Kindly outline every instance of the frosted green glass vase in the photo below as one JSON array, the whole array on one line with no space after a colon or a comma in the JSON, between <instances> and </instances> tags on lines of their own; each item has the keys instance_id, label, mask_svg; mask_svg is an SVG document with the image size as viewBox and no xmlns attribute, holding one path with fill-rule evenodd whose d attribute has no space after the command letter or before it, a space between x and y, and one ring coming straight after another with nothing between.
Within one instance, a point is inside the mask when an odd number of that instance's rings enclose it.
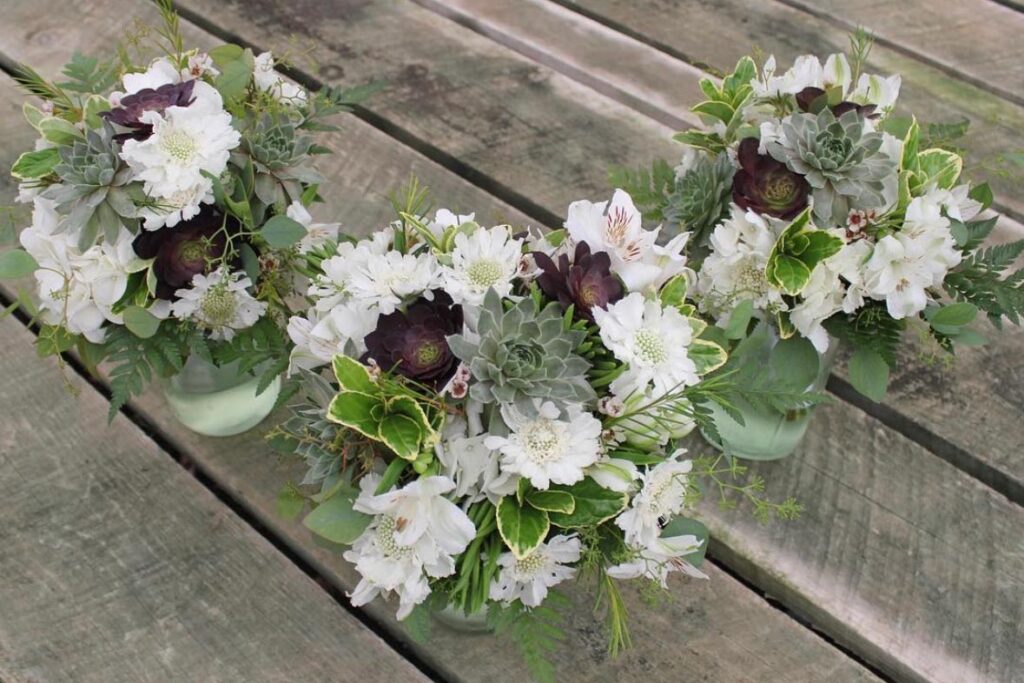
<instances>
[{"instance_id":1,"label":"frosted green glass vase","mask_svg":"<svg viewBox=\"0 0 1024 683\"><path fill-rule=\"evenodd\" d=\"M257 396L258 372L240 373L238 361L222 366L217 366L192 354L186 362L181 372L166 381L164 391L168 404L176 418L189 429L202 435L219 437L240 434L258 425L273 409L280 391L281 381L279 377L264 391Z\"/></svg>"},{"instance_id":2,"label":"frosted green glass vase","mask_svg":"<svg viewBox=\"0 0 1024 683\"><path fill-rule=\"evenodd\" d=\"M792 454L803 440L813 416L814 406L789 411L782 413L766 407L754 406L743 401L737 401L736 406L743 417L743 424L738 422L716 404L711 404L713 420L721 438L721 443L703 430L704 438L715 447L730 455L752 460L776 460ZM819 356L819 366L816 378L805 390L811 394L823 391L838 352L839 342L832 340L826 353ZM748 361L766 367L765 355L755 355ZM765 351L770 352L773 339Z\"/></svg>"}]
</instances>

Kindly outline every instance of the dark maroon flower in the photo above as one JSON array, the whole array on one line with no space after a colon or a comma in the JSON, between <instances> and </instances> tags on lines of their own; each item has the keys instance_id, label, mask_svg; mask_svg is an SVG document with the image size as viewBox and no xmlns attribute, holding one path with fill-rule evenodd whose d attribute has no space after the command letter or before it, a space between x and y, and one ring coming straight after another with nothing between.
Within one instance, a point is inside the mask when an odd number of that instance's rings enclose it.
<instances>
[{"instance_id":1,"label":"dark maroon flower","mask_svg":"<svg viewBox=\"0 0 1024 683\"><path fill-rule=\"evenodd\" d=\"M461 305L454 305L448 293L435 289L432 300L421 297L408 306L406 312L396 311L390 314L379 316L376 329L365 338L367 351L363 358L364 363L371 359L384 370L393 371L436 390L441 389L455 373L459 363L448 345L446 336L462 333L463 313Z\"/></svg>"},{"instance_id":2,"label":"dark maroon flower","mask_svg":"<svg viewBox=\"0 0 1024 683\"><path fill-rule=\"evenodd\" d=\"M788 169L785 164L758 152L759 142L757 138L745 138L739 145L737 156L740 168L733 177L732 192L733 201L743 209L784 219L790 219L796 216L807 206L810 186L802 176Z\"/></svg>"},{"instance_id":3,"label":"dark maroon flower","mask_svg":"<svg viewBox=\"0 0 1024 683\"><path fill-rule=\"evenodd\" d=\"M209 265L223 257L227 246L227 237L222 227L226 218L209 205L205 205L193 219L179 223L173 227L164 227L154 231L142 230L132 243L138 257L145 259L154 259L153 269L157 280L156 294L157 298L173 300L175 291L188 286L194 275L207 272ZM240 225L230 216L227 220L227 233L235 232Z\"/></svg>"},{"instance_id":4,"label":"dark maroon flower","mask_svg":"<svg viewBox=\"0 0 1024 683\"><path fill-rule=\"evenodd\" d=\"M827 106L828 97L825 90L815 87L807 87L796 94L797 105L804 112L817 114ZM847 101L843 101L830 107L831 111L837 118L849 111L854 111L866 118L878 118L879 115L875 113L876 105L862 105Z\"/></svg>"},{"instance_id":5,"label":"dark maroon flower","mask_svg":"<svg viewBox=\"0 0 1024 683\"><path fill-rule=\"evenodd\" d=\"M592 308L604 308L623 297L623 285L610 271L610 258L607 252L601 251L592 254L588 243L580 241L576 246L572 264L566 254L560 254L557 265L547 254L538 251L532 254L541 272L537 279L538 286L549 298L558 300L563 307L574 306L575 312L585 319L593 321Z\"/></svg>"},{"instance_id":6,"label":"dark maroon flower","mask_svg":"<svg viewBox=\"0 0 1024 683\"><path fill-rule=\"evenodd\" d=\"M194 100L192 94L195 83L194 79L183 82L166 84L154 89L147 88L122 98L119 106L100 114L105 120L131 130L129 132L116 135L115 139L120 142L128 139L145 140L152 134L152 125L140 120L143 113L149 111L161 112L172 106L189 106Z\"/></svg>"}]
</instances>

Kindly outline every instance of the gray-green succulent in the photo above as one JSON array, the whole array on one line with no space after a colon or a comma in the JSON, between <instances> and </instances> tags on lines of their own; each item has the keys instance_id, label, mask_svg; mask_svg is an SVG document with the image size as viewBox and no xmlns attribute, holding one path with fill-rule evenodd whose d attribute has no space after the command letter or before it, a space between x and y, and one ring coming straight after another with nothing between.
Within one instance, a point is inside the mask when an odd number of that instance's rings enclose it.
<instances>
[{"instance_id":1,"label":"gray-green succulent","mask_svg":"<svg viewBox=\"0 0 1024 683\"><path fill-rule=\"evenodd\" d=\"M61 161L53 168L61 183L50 186L42 196L56 202L58 211L68 217L61 225L65 231L80 231L79 247L84 250L93 245L102 229L108 241L115 241L122 224L134 232L138 226L138 212L127 187L132 177L131 169L119 158L119 146L113 138L115 130L106 122L101 129L87 131L85 139L59 149Z\"/></svg>"},{"instance_id":2,"label":"gray-green succulent","mask_svg":"<svg viewBox=\"0 0 1024 683\"><path fill-rule=\"evenodd\" d=\"M766 148L771 156L805 178L811 187L816 218L834 225L844 225L851 209L881 208L885 203L884 180L896 177L896 161L882 150L883 138L881 133L865 130L865 120L854 110L837 117L827 108L816 115L808 113L794 114L782 123L782 134L779 139L767 141Z\"/></svg>"},{"instance_id":3,"label":"gray-green succulent","mask_svg":"<svg viewBox=\"0 0 1024 683\"><path fill-rule=\"evenodd\" d=\"M323 182L323 176L312 167L311 155L315 150L313 138L298 131L294 123L286 120L276 120L268 114L257 123L251 134L243 137L243 153L233 154L233 162L243 169L246 165L244 156L248 155L253 164L255 172L255 192L258 198L268 206L286 204L299 198L302 192L301 184L317 184Z\"/></svg>"},{"instance_id":4,"label":"gray-green succulent","mask_svg":"<svg viewBox=\"0 0 1024 683\"><path fill-rule=\"evenodd\" d=\"M470 389L470 398L487 403L514 403L526 410L532 409L532 398L550 400L558 404L592 402L597 396L585 377L590 364L573 351L585 335L582 331L565 330L560 305L553 302L538 310L532 298L526 297L506 311L499 295L492 289L486 295L480 313L478 328L479 341L474 341L464 335L449 335L448 342L454 354L468 366L475 380Z\"/></svg>"},{"instance_id":5,"label":"gray-green succulent","mask_svg":"<svg viewBox=\"0 0 1024 683\"><path fill-rule=\"evenodd\" d=\"M710 231L728 214L730 208L732 181L735 169L725 152L712 157L701 154L693 167L677 179L674 191L670 195L663 215L669 224L692 232L691 242L699 245Z\"/></svg>"}]
</instances>

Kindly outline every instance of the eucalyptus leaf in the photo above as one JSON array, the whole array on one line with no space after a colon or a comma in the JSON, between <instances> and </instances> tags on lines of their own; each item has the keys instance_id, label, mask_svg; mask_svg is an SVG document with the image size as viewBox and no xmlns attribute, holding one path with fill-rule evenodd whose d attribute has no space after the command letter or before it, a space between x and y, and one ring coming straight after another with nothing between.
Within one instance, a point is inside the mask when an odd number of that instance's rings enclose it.
<instances>
[{"instance_id":1,"label":"eucalyptus leaf","mask_svg":"<svg viewBox=\"0 0 1024 683\"><path fill-rule=\"evenodd\" d=\"M848 364L848 371L850 382L857 391L874 401L879 402L884 398L888 385L890 369L883 357L875 350L868 348L860 348L851 357Z\"/></svg>"},{"instance_id":2,"label":"eucalyptus leaf","mask_svg":"<svg viewBox=\"0 0 1024 683\"><path fill-rule=\"evenodd\" d=\"M259 233L272 248L286 248L300 241L307 233L306 227L285 215L275 215L264 224Z\"/></svg>"},{"instance_id":3,"label":"eucalyptus leaf","mask_svg":"<svg viewBox=\"0 0 1024 683\"><path fill-rule=\"evenodd\" d=\"M312 510L303 521L303 525L315 534L332 542L344 545L350 545L360 536L372 520L371 516L355 511L353 507L357 492L349 486L342 489Z\"/></svg>"},{"instance_id":4,"label":"eucalyptus leaf","mask_svg":"<svg viewBox=\"0 0 1024 683\"><path fill-rule=\"evenodd\" d=\"M0 278L7 279L21 278L29 275L38 269L39 265L33 256L21 249L13 249L0 253Z\"/></svg>"},{"instance_id":5,"label":"eucalyptus leaf","mask_svg":"<svg viewBox=\"0 0 1024 683\"><path fill-rule=\"evenodd\" d=\"M139 306L134 305L126 307L122 314L125 326L136 336L143 339L147 339L155 335L159 328L161 320L155 316L148 310Z\"/></svg>"}]
</instances>

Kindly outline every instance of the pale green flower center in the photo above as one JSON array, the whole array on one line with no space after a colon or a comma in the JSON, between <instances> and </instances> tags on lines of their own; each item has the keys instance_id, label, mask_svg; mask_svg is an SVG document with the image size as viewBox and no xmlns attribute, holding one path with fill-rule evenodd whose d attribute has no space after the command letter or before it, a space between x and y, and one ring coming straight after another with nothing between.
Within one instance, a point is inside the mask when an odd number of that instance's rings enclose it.
<instances>
[{"instance_id":1,"label":"pale green flower center","mask_svg":"<svg viewBox=\"0 0 1024 683\"><path fill-rule=\"evenodd\" d=\"M761 296L767 292L768 284L763 269L756 262L748 262L738 269L736 276L736 289L740 292L749 293Z\"/></svg>"},{"instance_id":2,"label":"pale green flower center","mask_svg":"<svg viewBox=\"0 0 1024 683\"><path fill-rule=\"evenodd\" d=\"M646 329L641 329L634 335L634 340L638 356L641 360L650 365L657 365L666 361L668 356L663 339L656 332Z\"/></svg>"},{"instance_id":3,"label":"pale green flower center","mask_svg":"<svg viewBox=\"0 0 1024 683\"><path fill-rule=\"evenodd\" d=\"M543 463L558 459L562 454L562 443L561 435L554 422L547 419L541 419L530 423L525 431L524 445L530 459L536 463Z\"/></svg>"},{"instance_id":4,"label":"pale green flower center","mask_svg":"<svg viewBox=\"0 0 1024 683\"><path fill-rule=\"evenodd\" d=\"M411 553L413 549L408 546L404 546L397 543L394 537L395 533L398 528L398 524L394 518L389 516L384 516L376 530L376 539L377 545L384 555L390 558L403 557Z\"/></svg>"},{"instance_id":5,"label":"pale green flower center","mask_svg":"<svg viewBox=\"0 0 1024 683\"><path fill-rule=\"evenodd\" d=\"M176 160L184 163L192 160L196 154L197 150L197 145L195 139L185 131L177 130L172 130L161 135L160 145L164 152Z\"/></svg>"},{"instance_id":6,"label":"pale green flower center","mask_svg":"<svg viewBox=\"0 0 1024 683\"><path fill-rule=\"evenodd\" d=\"M480 260L471 264L466 272L469 279L474 286L481 288L488 288L498 283L502 277L502 268L500 263L490 260Z\"/></svg>"},{"instance_id":7,"label":"pale green flower center","mask_svg":"<svg viewBox=\"0 0 1024 683\"><path fill-rule=\"evenodd\" d=\"M234 319L237 307L237 303L233 294L225 287L214 287L205 294L200 305L200 309L204 321L212 327L220 327L229 325Z\"/></svg>"},{"instance_id":8,"label":"pale green flower center","mask_svg":"<svg viewBox=\"0 0 1024 683\"><path fill-rule=\"evenodd\" d=\"M533 576L544 568L545 564L545 559L541 551L535 551L523 559L516 560L515 570L518 575L522 577L526 577Z\"/></svg>"}]
</instances>

